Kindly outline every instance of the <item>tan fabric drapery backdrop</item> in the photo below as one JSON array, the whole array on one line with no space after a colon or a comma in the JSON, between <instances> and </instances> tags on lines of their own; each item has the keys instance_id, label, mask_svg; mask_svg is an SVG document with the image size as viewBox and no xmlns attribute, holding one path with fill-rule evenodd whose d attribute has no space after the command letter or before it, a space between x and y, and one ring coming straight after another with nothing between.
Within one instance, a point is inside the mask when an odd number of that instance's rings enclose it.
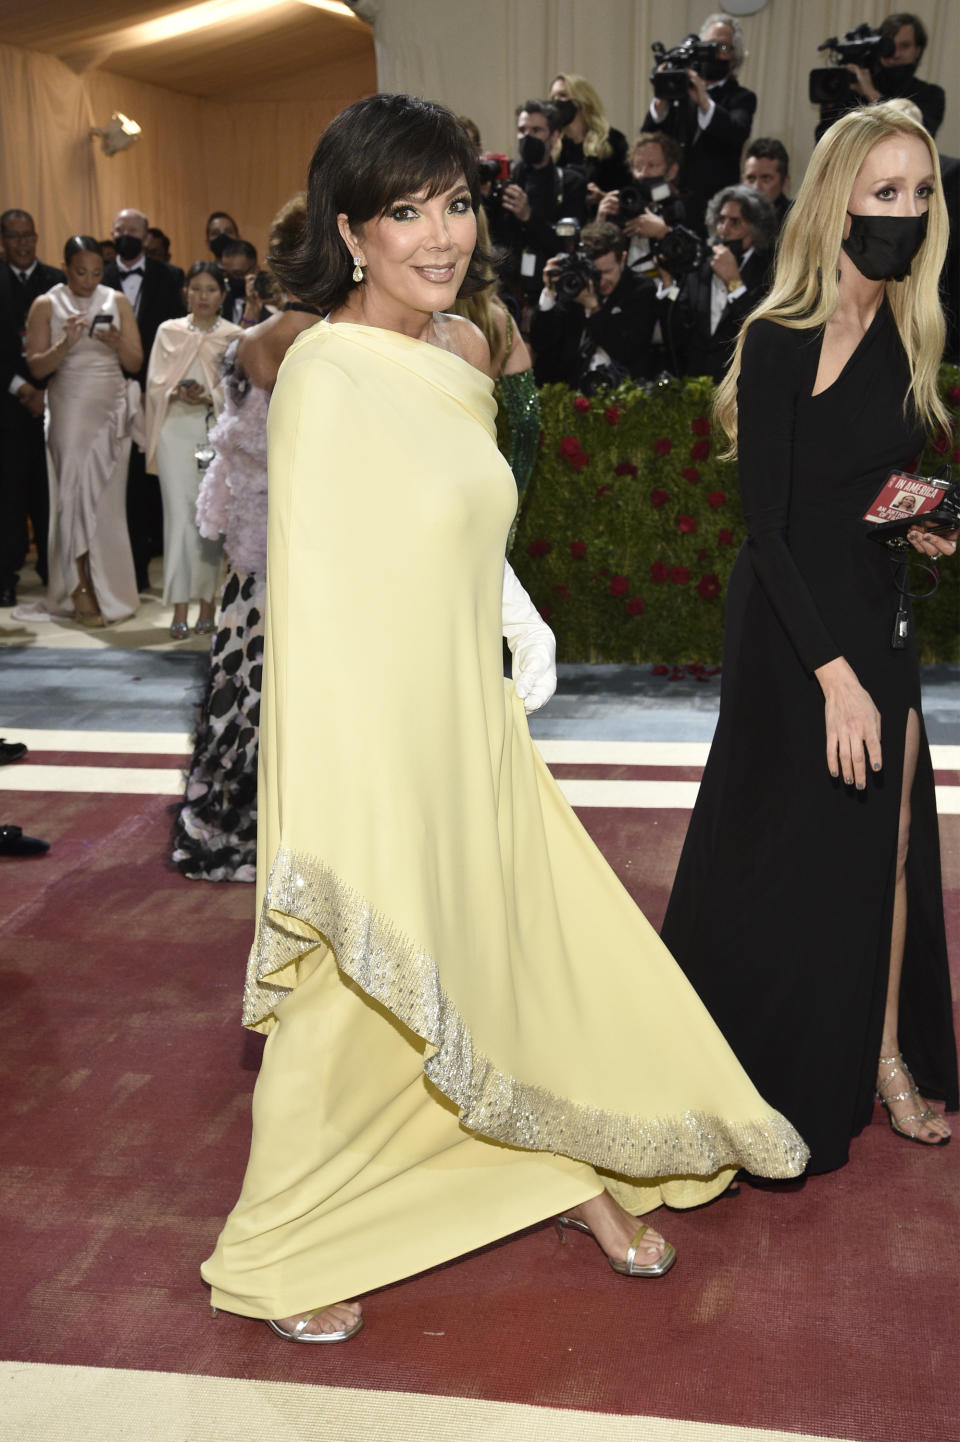
<instances>
[{"instance_id":1,"label":"tan fabric drapery backdrop","mask_svg":"<svg viewBox=\"0 0 960 1442\"><path fill-rule=\"evenodd\" d=\"M514 153L513 108L524 99L543 94L558 69L585 75L600 93L611 121L631 138L640 127L650 101L651 42L659 40L669 47L723 6L702 0L494 0L481 4L450 4L448 0L365 0L361 13L373 21L380 88L429 96L476 120L486 147ZM862 21L878 23L895 8L882 0L769 0L761 11L742 20L748 57L741 71L741 81L759 95L753 134L780 137L790 153L795 182L799 181L811 153L817 112L807 99L808 71L820 63L816 47L828 36L841 34ZM909 7L926 25L930 40L919 77L940 84L947 91L947 111L936 141L943 154L960 155L960 4L955 0L920 0Z\"/></svg>"},{"instance_id":2,"label":"tan fabric drapery backdrop","mask_svg":"<svg viewBox=\"0 0 960 1442\"><path fill-rule=\"evenodd\" d=\"M94 69L80 76L53 56L0 44L0 93L4 98L3 124L0 128L0 209L19 206L34 215L40 236L39 253L46 262L59 264L65 238L77 231L104 238L119 207L136 206L172 238L172 260L186 269L195 259L208 258L203 225L210 210L223 208L235 216L243 234L264 254L270 220L284 201L304 185L311 152L326 123L348 102L376 87L372 64L354 61L309 72L309 88L301 75L291 78L291 99L280 101L239 99L225 103L188 96ZM108 158L88 133L91 126L104 126L114 110L129 115L142 126L143 134L130 148Z\"/></svg>"}]
</instances>

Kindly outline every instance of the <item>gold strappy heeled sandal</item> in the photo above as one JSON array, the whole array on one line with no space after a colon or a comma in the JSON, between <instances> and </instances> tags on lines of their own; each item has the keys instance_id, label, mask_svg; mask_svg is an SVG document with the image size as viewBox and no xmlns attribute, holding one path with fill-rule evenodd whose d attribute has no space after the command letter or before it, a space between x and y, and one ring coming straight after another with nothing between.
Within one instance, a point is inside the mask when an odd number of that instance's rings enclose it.
<instances>
[{"instance_id":1,"label":"gold strappy heeled sandal","mask_svg":"<svg viewBox=\"0 0 960 1442\"><path fill-rule=\"evenodd\" d=\"M890 1103L915 1099L922 1104L923 1099L916 1086L913 1076L903 1060L902 1054L898 1052L892 1057L879 1057L879 1065L893 1068L888 1074L879 1078L875 1094L887 1110L889 1124L894 1133L909 1141L928 1147L945 1146L950 1140L950 1134L928 1139L904 1129L902 1123L915 1122L922 1126L933 1120L942 1120L930 1106L923 1106L915 1113L895 1118ZM909 1089L895 1094L885 1094L883 1087L897 1076L898 1072L903 1072L909 1083Z\"/></svg>"},{"instance_id":2,"label":"gold strappy heeled sandal","mask_svg":"<svg viewBox=\"0 0 960 1442\"><path fill-rule=\"evenodd\" d=\"M637 1250L644 1236L650 1229L647 1224L642 1224L633 1239L624 1261L607 1257L610 1266L616 1273L629 1277L661 1277L675 1264L677 1254L673 1245L664 1239L664 1253L654 1262L639 1265L636 1261ZM591 1228L584 1222L576 1218L560 1216L554 1221L562 1243L564 1239L564 1228L576 1229L597 1240Z\"/></svg>"}]
</instances>

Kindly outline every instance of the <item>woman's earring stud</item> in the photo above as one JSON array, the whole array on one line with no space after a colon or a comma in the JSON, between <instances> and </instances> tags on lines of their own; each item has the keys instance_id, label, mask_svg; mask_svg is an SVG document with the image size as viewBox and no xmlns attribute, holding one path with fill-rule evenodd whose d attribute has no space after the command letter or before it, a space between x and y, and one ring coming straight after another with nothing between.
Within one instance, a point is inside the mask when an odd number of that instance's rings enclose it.
<instances>
[{"instance_id":1,"label":"woman's earring stud","mask_svg":"<svg viewBox=\"0 0 960 1442\"><path fill-rule=\"evenodd\" d=\"M354 269L352 273L352 279L357 284L363 283L364 277L364 273L362 267L362 258L358 255L354 257Z\"/></svg>"}]
</instances>

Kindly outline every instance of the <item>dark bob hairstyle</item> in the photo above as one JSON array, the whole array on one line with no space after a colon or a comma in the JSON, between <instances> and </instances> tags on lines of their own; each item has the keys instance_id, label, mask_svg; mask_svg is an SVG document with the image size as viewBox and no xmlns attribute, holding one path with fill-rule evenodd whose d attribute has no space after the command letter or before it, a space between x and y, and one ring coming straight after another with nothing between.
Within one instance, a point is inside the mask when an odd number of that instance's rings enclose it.
<instances>
[{"instance_id":1,"label":"dark bob hairstyle","mask_svg":"<svg viewBox=\"0 0 960 1442\"><path fill-rule=\"evenodd\" d=\"M102 259L103 252L100 243L92 236L80 234L70 236L64 246L64 264L68 265L70 261L75 255L86 252L94 253Z\"/></svg>"},{"instance_id":2,"label":"dark bob hairstyle","mask_svg":"<svg viewBox=\"0 0 960 1442\"><path fill-rule=\"evenodd\" d=\"M200 260L192 264L186 274L184 281L184 291L194 277L201 274L209 275L216 283L222 295L226 292L226 283L222 270L215 262Z\"/></svg>"},{"instance_id":3,"label":"dark bob hairstyle","mask_svg":"<svg viewBox=\"0 0 960 1442\"><path fill-rule=\"evenodd\" d=\"M353 288L353 259L337 228L337 214L345 213L353 230L359 230L365 222L383 215L394 201L424 192L430 199L452 187L462 174L469 189L475 211L480 200L475 151L464 129L450 111L440 105L404 95L378 94L352 104L335 117L318 142L309 169L305 235L290 254L271 256L271 267L287 291L324 312L339 307ZM479 247L472 257L459 293L467 297L486 287L485 256Z\"/></svg>"}]
</instances>

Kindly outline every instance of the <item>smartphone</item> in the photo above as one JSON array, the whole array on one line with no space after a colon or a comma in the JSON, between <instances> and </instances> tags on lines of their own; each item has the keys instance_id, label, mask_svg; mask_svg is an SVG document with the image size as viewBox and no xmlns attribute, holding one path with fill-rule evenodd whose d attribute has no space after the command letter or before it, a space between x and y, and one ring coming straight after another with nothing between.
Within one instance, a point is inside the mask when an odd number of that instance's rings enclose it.
<instances>
[{"instance_id":1,"label":"smartphone","mask_svg":"<svg viewBox=\"0 0 960 1442\"><path fill-rule=\"evenodd\" d=\"M112 325L113 319L110 314L101 313L94 316L91 322L88 335L93 336L96 327L100 325Z\"/></svg>"}]
</instances>

